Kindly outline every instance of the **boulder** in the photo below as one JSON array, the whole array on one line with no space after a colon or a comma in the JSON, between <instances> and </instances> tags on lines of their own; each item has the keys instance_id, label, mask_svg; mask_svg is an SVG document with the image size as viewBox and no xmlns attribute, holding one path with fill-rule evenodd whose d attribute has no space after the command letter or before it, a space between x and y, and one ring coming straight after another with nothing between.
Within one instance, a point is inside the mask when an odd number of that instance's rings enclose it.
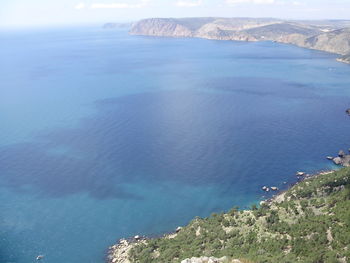
<instances>
[{"instance_id":1,"label":"boulder","mask_svg":"<svg viewBox=\"0 0 350 263\"><path fill-rule=\"evenodd\" d=\"M350 155L346 155L343 159L342 157L342 165L346 167L349 166L350 166Z\"/></svg>"},{"instance_id":2,"label":"boulder","mask_svg":"<svg viewBox=\"0 0 350 263\"><path fill-rule=\"evenodd\" d=\"M273 186L272 188L271 186L271 190L274 191L278 191L278 187Z\"/></svg>"},{"instance_id":3,"label":"boulder","mask_svg":"<svg viewBox=\"0 0 350 263\"><path fill-rule=\"evenodd\" d=\"M268 203L265 202L267 201L261 201L260 204L260 206L262 206Z\"/></svg>"},{"instance_id":4,"label":"boulder","mask_svg":"<svg viewBox=\"0 0 350 263\"><path fill-rule=\"evenodd\" d=\"M305 174L305 172L297 172L296 175L299 176L304 176Z\"/></svg>"},{"instance_id":5,"label":"boulder","mask_svg":"<svg viewBox=\"0 0 350 263\"><path fill-rule=\"evenodd\" d=\"M344 151L342 150L340 150L338 154L339 157L344 157L346 155Z\"/></svg>"},{"instance_id":6,"label":"boulder","mask_svg":"<svg viewBox=\"0 0 350 263\"><path fill-rule=\"evenodd\" d=\"M182 226L181 228L180 226L176 228L176 233L180 232L182 230Z\"/></svg>"},{"instance_id":7,"label":"boulder","mask_svg":"<svg viewBox=\"0 0 350 263\"><path fill-rule=\"evenodd\" d=\"M42 260L44 257L44 255L38 255L36 258L36 260Z\"/></svg>"},{"instance_id":8,"label":"boulder","mask_svg":"<svg viewBox=\"0 0 350 263\"><path fill-rule=\"evenodd\" d=\"M339 157L337 157L333 159L334 164L339 165L343 164L342 163L342 159Z\"/></svg>"},{"instance_id":9,"label":"boulder","mask_svg":"<svg viewBox=\"0 0 350 263\"><path fill-rule=\"evenodd\" d=\"M350 115L350 109L349 107L346 111L347 114Z\"/></svg>"}]
</instances>

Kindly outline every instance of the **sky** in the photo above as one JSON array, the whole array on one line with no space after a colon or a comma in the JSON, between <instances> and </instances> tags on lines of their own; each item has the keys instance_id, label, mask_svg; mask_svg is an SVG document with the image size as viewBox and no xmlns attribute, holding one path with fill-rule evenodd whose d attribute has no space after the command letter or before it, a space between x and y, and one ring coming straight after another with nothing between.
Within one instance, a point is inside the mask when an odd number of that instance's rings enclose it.
<instances>
[{"instance_id":1,"label":"sky","mask_svg":"<svg viewBox=\"0 0 350 263\"><path fill-rule=\"evenodd\" d=\"M131 22L139 19L151 17L206 17L210 16L221 17L269 17L295 19L350 19L350 0L0 0L0 27L20 27L64 25L92 24L110 22Z\"/></svg>"}]
</instances>

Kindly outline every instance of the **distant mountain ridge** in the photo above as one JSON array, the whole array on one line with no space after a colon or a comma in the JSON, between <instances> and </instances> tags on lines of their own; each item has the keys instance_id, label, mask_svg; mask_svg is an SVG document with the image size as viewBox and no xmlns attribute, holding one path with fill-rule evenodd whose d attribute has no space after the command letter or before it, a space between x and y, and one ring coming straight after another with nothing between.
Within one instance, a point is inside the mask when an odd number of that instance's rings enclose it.
<instances>
[{"instance_id":1,"label":"distant mountain ridge","mask_svg":"<svg viewBox=\"0 0 350 263\"><path fill-rule=\"evenodd\" d=\"M222 40L249 41L271 41L292 44L307 48L320 50L343 55L339 60L343 62L349 62L350 50L350 21L346 20L303 21L292 21L269 18L212 18L155 18L145 19L135 23L131 27L130 34L135 35L174 37L193 37Z\"/></svg>"}]
</instances>

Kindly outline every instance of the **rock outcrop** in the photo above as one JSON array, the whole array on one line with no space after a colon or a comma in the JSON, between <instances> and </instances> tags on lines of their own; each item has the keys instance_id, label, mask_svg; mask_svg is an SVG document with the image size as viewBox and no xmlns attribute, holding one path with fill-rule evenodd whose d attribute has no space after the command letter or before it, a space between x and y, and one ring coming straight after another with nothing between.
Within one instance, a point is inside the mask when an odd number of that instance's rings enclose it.
<instances>
[{"instance_id":1,"label":"rock outcrop","mask_svg":"<svg viewBox=\"0 0 350 263\"><path fill-rule=\"evenodd\" d=\"M343 56L337 59L337 61L345 63L350 64L350 55L346 55L348 56Z\"/></svg>"},{"instance_id":2,"label":"rock outcrop","mask_svg":"<svg viewBox=\"0 0 350 263\"><path fill-rule=\"evenodd\" d=\"M288 21L276 19L246 18L183 18L179 19L171 18L153 18L149 19L145 19L133 24L129 34L138 35L176 37L193 37L222 40L249 41L272 41L297 45L302 47L330 52L342 55L338 60L342 62L350 63L350 21Z\"/></svg>"},{"instance_id":3,"label":"rock outcrop","mask_svg":"<svg viewBox=\"0 0 350 263\"><path fill-rule=\"evenodd\" d=\"M121 239L118 244L114 245L110 247L109 248L107 259L107 263L130 263L129 257L129 253L130 251L134 246L138 242L131 242L125 239Z\"/></svg>"},{"instance_id":4,"label":"rock outcrop","mask_svg":"<svg viewBox=\"0 0 350 263\"><path fill-rule=\"evenodd\" d=\"M338 157L336 157L332 159L334 163L334 164L339 165L346 167L350 166L350 155L348 155L342 150L340 150L338 154Z\"/></svg>"}]
</instances>

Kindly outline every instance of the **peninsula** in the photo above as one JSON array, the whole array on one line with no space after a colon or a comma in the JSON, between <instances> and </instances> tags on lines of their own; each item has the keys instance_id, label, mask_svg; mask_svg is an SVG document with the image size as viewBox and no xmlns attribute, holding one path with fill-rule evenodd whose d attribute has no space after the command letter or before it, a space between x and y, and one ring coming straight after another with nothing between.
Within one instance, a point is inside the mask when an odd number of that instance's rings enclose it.
<instances>
[{"instance_id":1,"label":"peninsula","mask_svg":"<svg viewBox=\"0 0 350 263\"><path fill-rule=\"evenodd\" d=\"M193 37L220 40L249 41L272 41L282 43L291 44L306 48L324 51L341 55L338 60L346 63L350 63L350 20L331 20L309 21L284 20L268 18L152 18L142 20L133 24L129 33L135 35L173 37Z\"/></svg>"},{"instance_id":2,"label":"peninsula","mask_svg":"<svg viewBox=\"0 0 350 263\"><path fill-rule=\"evenodd\" d=\"M110 248L107 262L112 263L123 263L138 262L142 263L157 262L199 263L218 262L234 263L261 262L277 263L284 262L333 262L345 263L350 261L350 166L337 171L324 172L308 177L285 192L281 193L270 200L260 202L260 207L253 205L250 210L241 210L234 208L227 213L213 214L207 218L196 218L185 227L179 227L172 233L159 238L149 239L136 236L128 240L124 239Z\"/></svg>"}]
</instances>

